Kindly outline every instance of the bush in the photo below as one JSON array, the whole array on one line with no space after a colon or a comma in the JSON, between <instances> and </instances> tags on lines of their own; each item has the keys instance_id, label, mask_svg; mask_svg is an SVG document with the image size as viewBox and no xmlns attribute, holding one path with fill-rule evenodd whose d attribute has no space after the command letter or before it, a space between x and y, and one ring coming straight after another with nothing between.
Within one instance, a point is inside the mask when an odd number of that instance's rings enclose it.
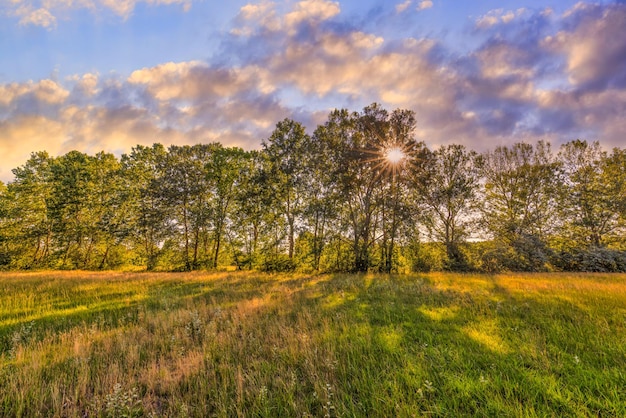
<instances>
[{"instance_id":1,"label":"bush","mask_svg":"<svg viewBox=\"0 0 626 418\"><path fill-rule=\"evenodd\" d=\"M412 245L410 257L411 259L411 271L415 272L419 272L442 271L444 267L444 263L447 258L444 247L437 243L416 243Z\"/></svg>"},{"instance_id":2,"label":"bush","mask_svg":"<svg viewBox=\"0 0 626 418\"><path fill-rule=\"evenodd\" d=\"M9 253L0 250L0 268L7 268L10 266L11 262L11 257Z\"/></svg>"},{"instance_id":3,"label":"bush","mask_svg":"<svg viewBox=\"0 0 626 418\"><path fill-rule=\"evenodd\" d=\"M600 272L626 272L626 252L600 247L593 247L586 250L581 250L569 252L562 251L552 259L552 264L559 269L565 271Z\"/></svg>"},{"instance_id":4,"label":"bush","mask_svg":"<svg viewBox=\"0 0 626 418\"><path fill-rule=\"evenodd\" d=\"M296 266L295 262L286 255L282 254L277 254L279 255L272 256L265 259L260 269L265 272L291 272L295 270Z\"/></svg>"}]
</instances>

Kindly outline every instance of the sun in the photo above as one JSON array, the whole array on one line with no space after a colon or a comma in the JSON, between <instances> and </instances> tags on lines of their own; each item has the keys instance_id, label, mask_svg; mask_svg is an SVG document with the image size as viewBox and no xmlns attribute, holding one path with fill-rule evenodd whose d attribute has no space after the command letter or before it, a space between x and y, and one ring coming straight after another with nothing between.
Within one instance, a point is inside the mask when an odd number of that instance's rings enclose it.
<instances>
[{"instance_id":1,"label":"sun","mask_svg":"<svg viewBox=\"0 0 626 418\"><path fill-rule=\"evenodd\" d=\"M384 154L384 158L385 158L387 162L393 165L396 165L403 161L406 156L404 151L399 147L395 146L397 147L391 147L385 150Z\"/></svg>"}]
</instances>

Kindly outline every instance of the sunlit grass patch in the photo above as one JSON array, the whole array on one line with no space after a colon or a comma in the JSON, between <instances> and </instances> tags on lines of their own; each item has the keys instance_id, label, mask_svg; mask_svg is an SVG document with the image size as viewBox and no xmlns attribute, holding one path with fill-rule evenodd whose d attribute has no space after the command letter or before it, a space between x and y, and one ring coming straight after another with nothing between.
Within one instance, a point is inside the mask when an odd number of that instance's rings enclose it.
<instances>
[{"instance_id":1,"label":"sunlit grass patch","mask_svg":"<svg viewBox=\"0 0 626 418\"><path fill-rule=\"evenodd\" d=\"M462 332L474 341L491 350L500 354L507 354L511 352L511 350L507 344L503 341L500 335L500 329L497 321L492 319L487 319L469 325L462 328Z\"/></svg>"},{"instance_id":2,"label":"sunlit grass patch","mask_svg":"<svg viewBox=\"0 0 626 418\"><path fill-rule=\"evenodd\" d=\"M458 314L461 309L457 306L433 307L430 308L426 306L422 306L418 308L418 311L430 319L436 321L441 321L454 319Z\"/></svg>"}]
</instances>

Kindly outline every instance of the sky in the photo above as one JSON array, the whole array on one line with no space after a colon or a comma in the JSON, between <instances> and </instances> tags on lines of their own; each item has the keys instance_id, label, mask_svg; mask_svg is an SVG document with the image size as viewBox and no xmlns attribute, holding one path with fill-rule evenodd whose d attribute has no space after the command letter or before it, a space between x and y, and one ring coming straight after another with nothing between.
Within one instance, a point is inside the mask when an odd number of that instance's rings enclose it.
<instances>
[{"instance_id":1,"label":"sky","mask_svg":"<svg viewBox=\"0 0 626 418\"><path fill-rule=\"evenodd\" d=\"M93 154L97 152L128 153L133 146L161 143L165 146L217 142L246 149L259 149L262 139L269 137L277 122L289 117L305 125L309 133L325 121L331 109L344 108L357 112L376 101L389 110L412 109L417 117L416 137L432 148L457 142L478 151L519 142L550 141L554 147L577 138L601 142L605 148L626 146L626 1L387 0L217 1L209 0L0 0L0 181L11 181L11 169L24 164L32 152L44 150L55 156L74 150Z\"/></svg>"}]
</instances>

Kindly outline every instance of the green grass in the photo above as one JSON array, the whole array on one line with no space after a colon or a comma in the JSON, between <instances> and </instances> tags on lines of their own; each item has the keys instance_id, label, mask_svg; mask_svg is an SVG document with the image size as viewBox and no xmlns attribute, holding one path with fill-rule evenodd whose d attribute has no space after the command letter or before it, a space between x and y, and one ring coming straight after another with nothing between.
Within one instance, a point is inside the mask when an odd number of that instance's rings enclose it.
<instances>
[{"instance_id":1,"label":"green grass","mask_svg":"<svg viewBox=\"0 0 626 418\"><path fill-rule=\"evenodd\" d=\"M574 274L481 275L439 274L404 276L353 275L268 275L257 273L202 273L182 274L45 272L0 274L0 416L52 417L109 416L229 417L233 416L298 417L310 416L375 417L452 416L530 417L537 416L626 416L626 275Z\"/></svg>"}]
</instances>

